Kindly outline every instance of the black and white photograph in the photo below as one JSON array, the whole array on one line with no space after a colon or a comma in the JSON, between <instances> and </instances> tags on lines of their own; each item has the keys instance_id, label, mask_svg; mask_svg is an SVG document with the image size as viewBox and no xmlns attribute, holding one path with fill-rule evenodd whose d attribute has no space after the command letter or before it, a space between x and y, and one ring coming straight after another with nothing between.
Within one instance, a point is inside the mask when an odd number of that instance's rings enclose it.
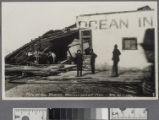
<instances>
[{"instance_id":1,"label":"black and white photograph","mask_svg":"<svg viewBox=\"0 0 159 120\"><path fill-rule=\"evenodd\" d=\"M157 2L153 1L141 2L130 1L132 2L2 2L2 74L2 98L5 100L74 100L154 100L158 99L158 41L157 8Z\"/></svg>"}]
</instances>

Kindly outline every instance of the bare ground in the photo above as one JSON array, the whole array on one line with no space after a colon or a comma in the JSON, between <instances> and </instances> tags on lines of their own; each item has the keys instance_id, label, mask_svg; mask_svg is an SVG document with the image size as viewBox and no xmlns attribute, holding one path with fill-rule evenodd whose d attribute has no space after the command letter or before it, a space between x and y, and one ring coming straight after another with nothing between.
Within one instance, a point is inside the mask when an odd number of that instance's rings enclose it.
<instances>
[{"instance_id":1,"label":"bare ground","mask_svg":"<svg viewBox=\"0 0 159 120\"><path fill-rule=\"evenodd\" d=\"M81 77L76 77L76 71L70 71L59 74L55 76L39 77L41 76L25 77L20 76L18 77L14 77L10 78L9 76L6 76L6 87L5 85L6 93L6 97L65 97L78 97L76 96L83 97L102 97L131 96L142 96L142 89L141 91L142 81L145 76L143 71L139 70L120 70L119 77L111 77L111 70L107 70L103 71L97 71L96 74L91 74L91 72L89 71L83 71L83 76Z\"/></svg>"}]
</instances>

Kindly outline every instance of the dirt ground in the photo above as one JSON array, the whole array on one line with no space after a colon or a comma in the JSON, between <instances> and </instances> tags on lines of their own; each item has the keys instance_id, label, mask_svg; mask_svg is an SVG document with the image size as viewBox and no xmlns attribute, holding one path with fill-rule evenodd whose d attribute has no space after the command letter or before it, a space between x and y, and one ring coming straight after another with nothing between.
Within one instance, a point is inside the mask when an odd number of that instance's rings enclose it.
<instances>
[{"instance_id":1,"label":"dirt ground","mask_svg":"<svg viewBox=\"0 0 159 120\"><path fill-rule=\"evenodd\" d=\"M119 75L119 77L112 77L111 74L111 70L104 70L102 71L96 71L96 74L91 74L91 72L89 71L83 71L83 76L81 77L76 77L76 71L69 71L59 74L55 76L39 77L41 76L28 77L24 77L20 76L17 78L18 77L13 77L7 76L6 79L6 84L5 88L6 90L6 94L5 92L6 97L114 97L119 96L117 97L125 96L123 97L130 96L142 96L142 89L141 91L142 81L145 76L144 72L140 70L120 70Z\"/></svg>"}]
</instances>

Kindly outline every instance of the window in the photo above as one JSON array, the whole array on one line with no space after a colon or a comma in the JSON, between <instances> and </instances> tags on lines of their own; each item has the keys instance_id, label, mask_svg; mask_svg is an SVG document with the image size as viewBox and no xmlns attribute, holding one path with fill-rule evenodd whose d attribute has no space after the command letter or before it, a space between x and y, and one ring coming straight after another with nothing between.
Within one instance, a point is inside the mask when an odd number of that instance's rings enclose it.
<instances>
[{"instance_id":1,"label":"window","mask_svg":"<svg viewBox=\"0 0 159 120\"><path fill-rule=\"evenodd\" d=\"M123 47L122 45L123 50L137 50L137 38L123 38Z\"/></svg>"}]
</instances>

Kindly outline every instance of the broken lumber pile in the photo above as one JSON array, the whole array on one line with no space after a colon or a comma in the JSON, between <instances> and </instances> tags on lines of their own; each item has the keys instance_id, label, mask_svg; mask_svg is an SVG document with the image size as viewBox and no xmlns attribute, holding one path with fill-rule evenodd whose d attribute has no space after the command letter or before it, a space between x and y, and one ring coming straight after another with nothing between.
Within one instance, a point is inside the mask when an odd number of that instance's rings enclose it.
<instances>
[{"instance_id":1,"label":"broken lumber pile","mask_svg":"<svg viewBox=\"0 0 159 120\"><path fill-rule=\"evenodd\" d=\"M23 65L27 65L27 63L30 63L28 55L28 53L34 53L36 51L43 53L43 52L47 52L51 51L55 53L58 59L58 61L61 61L65 59L65 57L61 56L61 52L59 52L59 49L62 48L64 49L60 50L64 52L63 53L67 50L67 46L76 38L77 40L78 36L78 30L65 31L63 30L51 30L41 36L38 37L33 40L32 40L28 43L27 43L6 56L5 57L5 63L10 64L16 64Z\"/></svg>"},{"instance_id":2,"label":"broken lumber pile","mask_svg":"<svg viewBox=\"0 0 159 120\"><path fill-rule=\"evenodd\" d=\"M154 98L155 94L155 77L154 66L150 66L147 68L145 68L144 74L144 78L142 86L143 92L143 94L149 96L153 96Z\"/></svg>"},{"instance_id":3,"label":"broken lumber pile","mask_svg":"<svg viewBox=\"0 0 159 120\"><path fill-rule=\"evenodd\" d=\"M62 72L68 71L74 68L76 66L74 65L69 65L58 64L54 65L42 65L36 66L38 65L34 66L27 66L13 65L9 65L9 68L8 65L6 65L5 70L5 75L12 75L27 76L47 76L56 75Z\"/></svg>"}]
</instances>

